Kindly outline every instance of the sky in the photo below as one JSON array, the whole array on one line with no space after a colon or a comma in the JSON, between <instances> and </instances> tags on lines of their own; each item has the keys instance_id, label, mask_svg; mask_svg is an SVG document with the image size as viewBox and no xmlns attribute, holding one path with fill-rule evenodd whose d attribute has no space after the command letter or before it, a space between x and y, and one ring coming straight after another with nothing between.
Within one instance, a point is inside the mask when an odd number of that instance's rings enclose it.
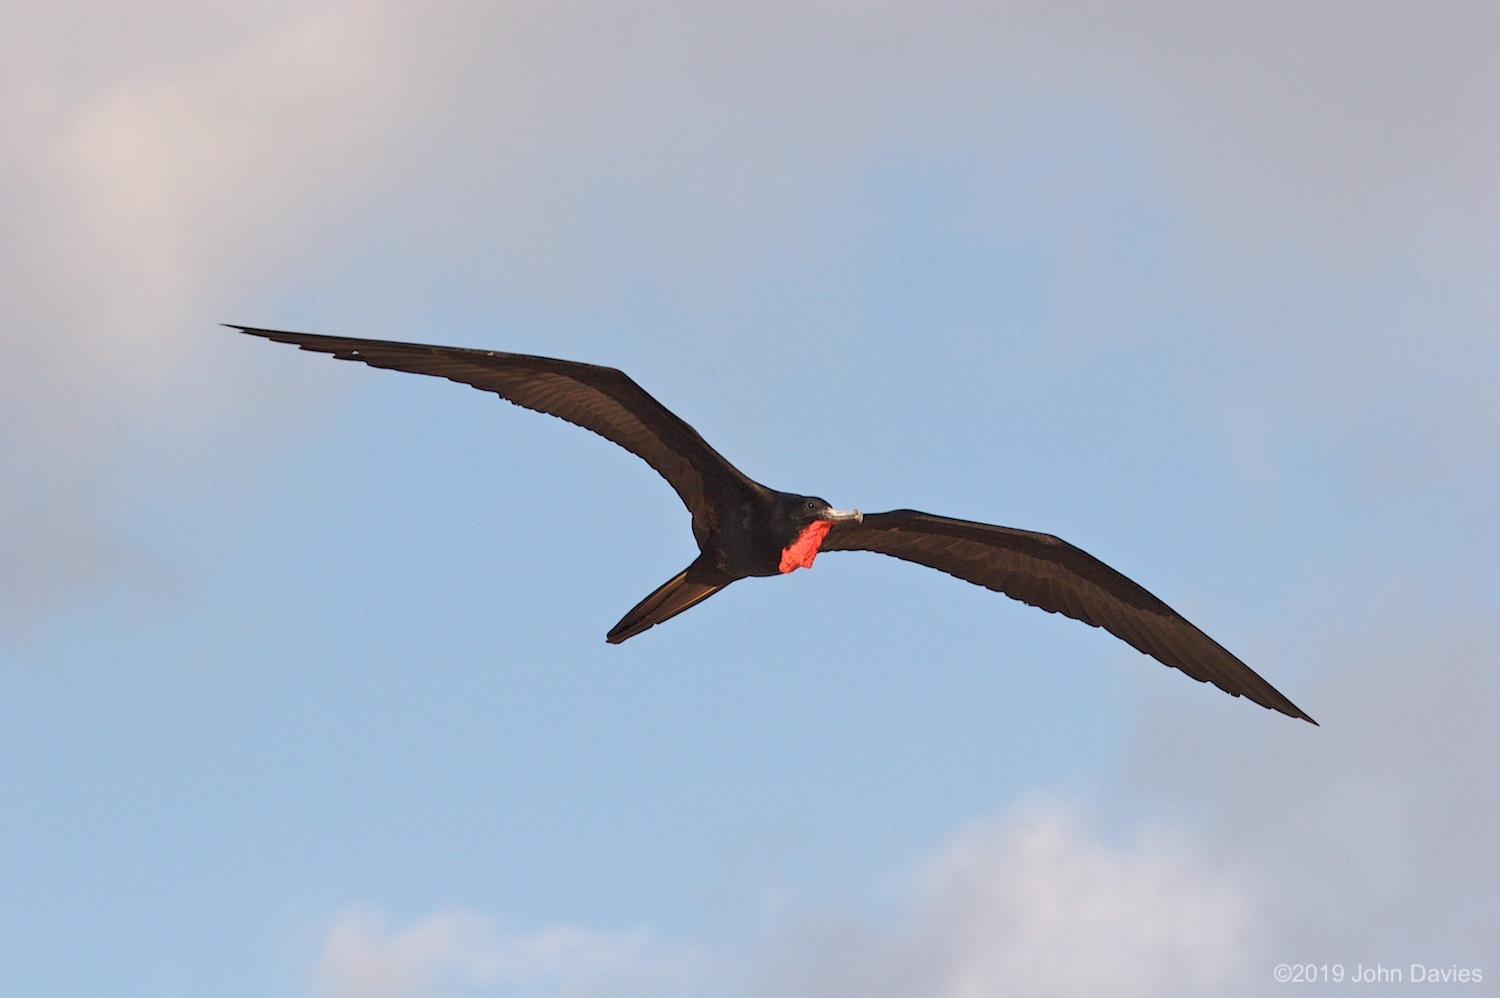
<instances>
[{"instance_id":1,"label":"sky","mask_svg":"<svg viewBox=\"0 0 1500 998\"><path fill-rule=\"evenodd\" d=\"M0 977L14 994L375 998L506 996L1258 995L1278 991L1278 967L1329 976L1297 993L1333 993L1365 971L1388 993L1485 993L1500 979L1500 538L1493 513L1500 467L1500 9L1485 3L684 3L68 2L0 4L0 701ZM1058 534L1121 569L1228 646L1322 724L1313 728L1195 683L1100 632L891 558L838 552L785 579L750 581L617 648L602 639L618 617L695 556L685 510L649 467L597 437L447 382L338 363L224 330L222 322L538 353L622 368L754 479L868 511L904 507Z\"/></svg>"}]
</instances>

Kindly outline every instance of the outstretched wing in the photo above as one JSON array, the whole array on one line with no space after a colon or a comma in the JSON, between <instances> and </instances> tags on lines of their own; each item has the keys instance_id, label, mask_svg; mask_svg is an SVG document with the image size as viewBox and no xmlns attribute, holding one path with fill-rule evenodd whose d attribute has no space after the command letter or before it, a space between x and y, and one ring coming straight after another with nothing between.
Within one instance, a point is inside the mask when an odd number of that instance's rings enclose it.
<instances>
[{"instance_id":1,"label":"outstretched wing","mask_svg":"<svg viewBox=\"0 0 1500 998\"><path fill-rule=\"evenodd\" d=\"M1107 631L1141 651L1199 681L1210 682L1231 695L1244 696L1265 707L1317 724L1249 667L1145 589L1092 556L1054 536L904 510L866 515L861 523L836 523L822 544L820 551L861 550L876 552L931 567L1050 612L1060 613Z\"/></svg>"},{"instance_id":2,"label":"outstretched wing","mask_svg":"<svg viewBox=\"0 0 1500 998\"><path fill-rule=\"evenodd\" d=\"M705 494L715 491L709 484L729 479L738 484L750 481L712 448L690 425L672 413L621 371L607 367L527 355L451 347L321 335L229 325L242 332L375 367L441 377L491 392L522 407L556 416L601 435L643 459L673 487L696 520L707 512Z\"/></svg>"}]
</instances>

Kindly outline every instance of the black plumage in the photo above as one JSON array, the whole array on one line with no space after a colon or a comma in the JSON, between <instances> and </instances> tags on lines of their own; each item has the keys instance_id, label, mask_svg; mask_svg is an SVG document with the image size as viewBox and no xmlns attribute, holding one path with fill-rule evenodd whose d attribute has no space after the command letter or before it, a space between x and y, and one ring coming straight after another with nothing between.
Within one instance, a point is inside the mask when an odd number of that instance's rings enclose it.
<instances>
[{"instance_id":1,"label":"black plumage","mask_svg":"<svg viewBox=\"0 0 1500 998\"><path fill-rule=\"evenodd\" d=\"M1085 552L1050 535L902 510L866 515L835 510L823 499L772 490L751 480L710 447L699 434L618 369L520 354L231 326L239 331L371 366L442 377L494 393L516 405L557 416L603 436L640 457L666 479L688 508L700 554L694 562L632 609L606 636L611 643L619 643L693 606L740 578L781 574L808 565L819 551L868 550L927 566L1035 606L1100 627L1143 652L1197 680L1288 715L1317 723L1255 672L1144 588Z\"/></svg>"}]
</instances>

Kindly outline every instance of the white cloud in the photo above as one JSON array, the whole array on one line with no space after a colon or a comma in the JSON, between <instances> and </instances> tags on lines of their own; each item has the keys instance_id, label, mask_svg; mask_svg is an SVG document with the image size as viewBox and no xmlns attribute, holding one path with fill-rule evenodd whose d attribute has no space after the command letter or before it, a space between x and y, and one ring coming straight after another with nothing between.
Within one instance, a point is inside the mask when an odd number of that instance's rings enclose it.
<instances>
[{"instance_id":1,"label":"white cloud","mask_svg":"<svg viewBox=\"0 0 1500 998\"><path fill-rule=\"evenodd\" d=\"M648 935L595 935L569 928L506 936L473 913L442 914L395 933L368 914L347 914L329 931L317 977L326 996L463 995L482 987L529 987L527 994L631 994L647 980L658 994L968 998L1008 995L1251 995L1269 990L1277 963L1456 966L1490 968L1500 923L1493 901L1500 879L1493 844L1500 839L1500 672L1493 630L1457 618L1444 624L1389 627L1381 641L1349 641L1337 647L1320 688L1307 697L1324 726L1298 724L1236 701L1207 720L1201 700L1186 696L1149 725L1138 756L1113 777L1091 817L1067 801L1036 799L958 833L901 879L892 916L883 902L830 901L782 892L769 921L737 947L706 941L690 951L653 944Z\"/></svg>"},{"instance_id":2,"label":"white cloud","mask_svg":"<svg viewBox=\"0 0 1500 998\"><path fill-rule=\"evenodd\" d=\"M0 178L16 196L0 202L0 260L8 277L0 306L0 470L9 485L0 496L0 622L18 620L126 576L140 587L143 559L120 540L108 508L134 452L166 453L228 419L232 380L204 363L203 339L222 316L209 302L272 285L319 243L315 232L358 201L363 166L402 115L403 69L386 28L368 5L330 4L281 12L259 21L232 12L202 19L193 5L158 3L117 23L95 5L38 6L8 15L0 57L6 64L0 116L8 140L0 153Z\"/></svg>"},{"instance_id":3,"label":"white cloud","mask_svg":"<svg viewBox=\"0 0 1500 998\"><path fill-rule=\"evenodd\" d=\"M505 933L491 919L471 911L442 911L403 929L390 929L374 910L345 912L327 929L311 989L315 998L451 998L474 995L628 995L923 996L963 998L1013 994L1090 995L1220 994L1240 990L1261 950L1253 893L1234 870L1209 862L1182 837L1148 830L1119 845L1102 839L1070 805L1032 805L958 835L915 874L901 924L886 928L848 913L834 917L780 916L770 942L748 952L664 947L645 933L594 933L566 925L534 932Z\"/></svg>"},{"instance_id":4,"label":"white cloud","mask_svg":"<svg viewBox=\"0 0 1500 998\"><path fill-rule=\"evenodd\" d=\"M493 995L613 996L681 994L696 970L687 955L661 947L647 933L595 933L564 925L527 933L505 933L489 918L468 910L444 910L400 930L388 928L379 911L365 910L340 914L326 933L312 989L315 998L433 998Z\"/></svg>"},{"instance_id":5,"label":"white cloud","mask_svg":"<svg viewBox=\"0 0 1500 998\"><path fill-rule=\"evenodd\" d=\"M1144 830L1123 845L1106 842L1068 805L1029 806L956 837L922 872L911 912L899 927L885 930L853 921L815 923L796 929L773 958L763 990L776 995L923 995L962 998L1014 994L1089 995L1222 994L1244 979L1248 962L1259 946L1257 919L1250 893L1233 871L1207 861L1184 838Z\"/></svg>"}]
</instances>

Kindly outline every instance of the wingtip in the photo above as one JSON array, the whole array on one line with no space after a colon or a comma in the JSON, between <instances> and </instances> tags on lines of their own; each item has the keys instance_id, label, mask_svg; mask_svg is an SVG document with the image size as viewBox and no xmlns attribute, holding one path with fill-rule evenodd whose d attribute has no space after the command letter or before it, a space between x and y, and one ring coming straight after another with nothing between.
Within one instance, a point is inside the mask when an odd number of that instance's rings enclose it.
<instances>
[{"instance_id":1,"label":"wingtip","mask_svg":"<svg viewBox=\"0 0 1500 998\"><path fill-rule=\"evenodd\" d=\"M307 349L307 344L312 341L324 340L328 338L305 333L256 327L230 323L220 323L222 327L231 329L247 335L251 335L273 341L296 345Z\"/></svg>"},{"instance_id":2,"label":"wingtip","mask_svg":"<svg viewBox=\"0 0 1500 998\"><path fill-rule=\"evenodd\" d=\"M1315 726L1320 727L1319 723L1294 703L1278 693L1279 703L1267 705L1290 717L1303 720Z\"/></svg>"},{"instance_id":3,"label":"wingtip","mask_svg":"<svg viewBox=\"0 0 1500 998\"><path fill-rule=\"evenodd\" d=\"M1303 720L1314 726L1320 727L1319 723L1295 704L1284 697L1278 697L1279 702L1266 703L1262 700L1261 705L1291 718Z\"/></svg>"},{"instance_id":4,"label":"wingtip","mask_svg":"<svg viewBox=\"0 0 1500 998\"><path fill-rule=\"evenodd\" d=\"M1284 704L1263 704L1267 707L1294 719L1301 719L1314 726L1322 727L1318 722L1296 705L1283 697Z\"/></svg>"}]
</instances>

